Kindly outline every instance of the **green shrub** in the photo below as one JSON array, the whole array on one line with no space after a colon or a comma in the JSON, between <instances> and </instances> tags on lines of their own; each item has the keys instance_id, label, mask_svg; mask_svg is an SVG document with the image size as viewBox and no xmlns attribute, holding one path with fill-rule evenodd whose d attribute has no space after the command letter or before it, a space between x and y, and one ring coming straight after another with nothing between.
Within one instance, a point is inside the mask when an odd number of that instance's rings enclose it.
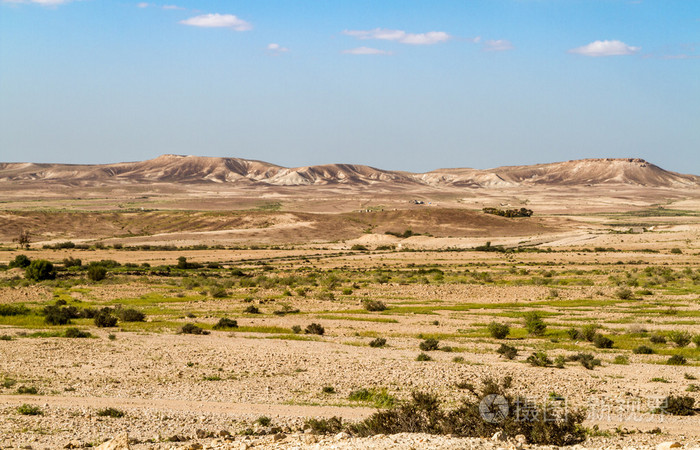
<instances>
[{"instance_id":1,"label":"green shrub","mask_svg":"<svg viewBox=\"0 0 700 450\"><path fill-rule=\"evenodd\" d=\"M222 318L212 327L216 330L224 329L237 328L238 326L237 321L235 320L230 319L226 318Z\"/></svg>"},{"instance_id":2,"label":"green shrub","mask_svg":"<svg viewBox=\"0 0 700 450\"><path fill-rule=\"evenodd\" d=\"M493 320L488 326L488 330L491 336L496 339L503 339L509 334L510 330L509 325L505 324L498 323Z\"/></svg>"},{"instance_id":3,"label":"green shrub","mask_svg":"<svg viewBox=\"0 0 700 450\"><path fill-rule=\"evenodd\" d=\"M292 330L294 334L299 334L302 330L301 326L297 325L295 325L291 327L291 331Z\"/></svg>"},{"instance_id":4,"label":"green shrub","mask_svg":"<svg viewBox=\"0 0 700 450\"><path fill-rule=\"evenodd\" d=\"M191 323L187 323L181 327L180 332L182 334L207 335L209 332Z\"/></svg>"},{"instance_id":5,"label":"green shrub","mask_svg":"<svg viewBox=\"0 0 700 450\"><path fill-rule=\"evenodd\" d=\"M24 268L28 267L31 263L31 261L26 255L20 254L19 253L9 264L9 268Z\"/></svg>"},{"instance_id":6,"label":"green shrub","mask_svg":"<svg viewBox=\"0 0 700 450\"><path fill-rule=\"evenodd\" d=\"M642 345L637 347L633 350L634 355L635 354L653 354L654 350L648 346Z\"/></svg>"},{"instance_id":7,"label":"green shrub","mask_svg":"<svg viewBox=\"0 0 700 450\"><path fill-rule=\"evenodd\" d=\"M566 359L562 356L560 355L556 357L553 364L556 368L560 368L561 369L565 367Z\"/></svg>"},{"instance_id":8,"label":"green shrub","mask_svg":"<svg viewBox=\"0 0 700 450\"><path fill-rule=\"evenodd\" d=\"M570 410L563 412L545 410L545 406L527 403L507 392L509 384L505 380L502 384L486 379L482 389L463 401L455 410L445 411L440 400L436 394L413 392L409 401L399 403L390 409L378 412L361 422L350 426L349 431L358 436L369 436L379 434L413 433L446 434L462 437L490 437L498 431L502 431L508 436L525 435L527 443L561 446L577 444L585 440L586 436L582 424L585 414L582 410ZM480 406L482 398L492 394L501 397L512 412L500 420L486 421ZM523 420L524 411L529 411L528 420Z\"/></svg>"},{"instance_id":9,"label":"green shrub","mask_svg":"<svg viewBox=\"0 0 700 450\"><path fill-rule=\"evenodd\" d=\"M529 334L536 336L540 336L544 334L546 330L547 326L543 321L540 314L536 312L529 312L524 315L524 321L525 327Z\"/></svg>"},{"instance_id":10,"label":"green shrub","mask_svg":"<svg viewBox=\"0 0 700 450\"><path fill-rule=\"evenodd\" d=\"M601 366L601 361L595 358L592 354L584 353L580 353L575 355L569 356L567 359L570 361L575 361L580 362L583 367L589 370L593 370L595 366Z\"/></svg>"},{"instance_id":11,"label":"green shrub","mask_svg":"<svg viewBox=\"0 0 700 450\"><path fill-rule=\"evenodd\" d=\"M92 335L88 332L82 331L77 328L72 327L65 329L64 336L67 338L88 338Z\"/></svg>"},{"instance_id":12,"label":"green shrub","mask_svg":"<svg viewBox=\"0 0 700 450\"><path fill-rule=\"evenodd\" d=\"M439 342L438 340L433 338L429 338L420 343L419 346L420 350L425 351L434 351L439 349Z\"/></svg>"},{"instance_id":13,"label":"green shrub","mask_svg":"<svg viewBox=\"0 0 700 450\"><path fill-rule=\"evenodd\" d=\"M593 339L593 343L596 348L612 348L614 343L611 339L602 335L603 334L596 333Z\"/></svg>"},{"instance_id":14,"label":"green shrub","mask_svg":"<svg viewBox=\"0 0 700 450\"><path fill-rule=\"evenodd\" d=\"M11 316L28 315L31 311L25 305L0 304L0 316Z\"/></svg>"},{"instance_id":15,"label":"green shrub","mask_svg":"<svg viewBox=\"0 0 700 450\"><path fill-rule=\"evenodd\" d=\"M671 254L682 254L682 250L681 249L676 247L677 248L672 248L670 251Z\"/></svg>"},{"instance_id":16,"label":"green shrub","mask_svg":"<svg viewBox=\"0 0 700 450\"><path fill-rule=\"evenodd\" d=\"M343 428L342 419L338 417L333 417L328 419L309 419L304 423L310 429L312 433L317 434L336 434L340 432Z\"/></svg>"},{"instance_id":17,"label":"green shrub","mask_svg":"<svg viewBox=\"0 0 700 450\"><path fill-rule=\"evenodd\" d=\"M428 354L424 353L421 353L417 356L416 361L424 362L422 361L432 361L432 359Z\"/></svg>"},{"instance_id":18,"label":"green shrub","mask_svg":"<svg viewBox=\"0 0 700 450\"><path fill-rule=\"evenodd\" d=\"M116 326L117 322L117 318L112 315L110 308L103 308L94 318L94 322L95 326L100 327L112 327Z\"/></svg>"},{"instance_id":19,"label":"green shrub","mask_svg":"<svg viewBox=\"0 0 700 450\"><path fill-rule=\"evenodd\" d=\"M81 267L82 265L82 260L80 259L75 259L72 257L67 257L69 258L64 258L62 262L64 267L66 268L75 267Z\"/></svg>"},{"instance_id":20,"label":"green shrub","mask_svg":"<svg viewBox=\"0 0 700 450\"><path fill-rule=\"evenodd\" d=\"M71 319L80 317L80 313L76 307L62 307L55 305L50 305L45 307L42 311L45 317L45 322L50 325L63 325L71 323Z\"/></svg>"},{"instance_id":21,"label":"green shrub","mask_svg":"<svg viewBox=\"0 0 700 450\"><path fill-rule=\"evenodd\" d=\"M260 314L260 311L257 307L253 305L249 305L249 306L245 308L243 312L245 313L252 314Z\"/></svg>"},{"instance_id":22,"label":"green shrub","mask_svg":"<svg viewBox=\"0 0 700 450\"><path fill-rule=\"evenodd\" d=\"M624 365L628 365L629 363L629 359L627 356L623 355L618 355L614 358L613 363L613 364Z\"/></svg>"},{"instance_id":23,"label":"green shrub","mask_svg":"<svg viewBox=\"0 0 700 450\"><path fill-rule=\"evenodd\" d=\"M674 396L672 395L665 398L659 408L661 412L673 415L684 416L690 416L695 414L694 404L696 400L692 397L688 396Z\"/></svg>"},{"instance_id":24,"label":"green shrub","mask_svg":"<svg viewBox=\"0 0 700 450\"><path fill-rule=\"evenodd\" d=\"M38 394L38 391L36 387L30 386L25 386L23 385L17 388L17 394L24 395L34 395Z\"/></svg>"},{"instance_id":25,"label":"green shrub","mask_svg":"<svg viewBox=\"0 0 700 450\"><path fill-rule=\"evenodd\" d=\"M692 340L692 336L690 333L682 331L672 331L668 336L671 341L679 347L684 347L688 345Z\"/></svg>"},{"instance_id":26,"label":"green shrub","mask_svg":"<svg viewBox=\"0 0 700 450\"><path fill-rule=\"evenodd\" d=\"M517 348L516 347L504 344L501 344L499 348L496 351L498 354L509 360L513 359L517 356L518 352Z\"/></svg>"},{"instance_id":27,"label":"green shrub","mask_svg":"<svg viewBox=\"0 0 700 450\"><path fill-rule=\"evenodd\" d=\"M369 343L370 348L371 347L376 348L384 347L386 344L386 339L384 338L377 338L373 340Z\"/></svg>"},{"instance_id":28,"label":"green shrub","mask_svg":"<svg viewBox=\"0 0 700 450\"><path fill-rule=\"evenodd\" d=\"M548 357L546 353L541 351L537 351L539 352L534 352L525 360L533 366L538 367L546 367L551 365L552 361Z\"/></svg>"},{"instance_id":29,"label":"green shrub","mask_svg":"<svg viewBox=\"0 0 700 450\"><path fill-rule=\"evenodd\" d=\"M589 324L582 327L580 333L580 337L590 342L594 342L595 338L600 335L596 331L601 327L596 324Z\"/></svg>"},{"instance_id":30,"label":"green shrub","mask_svg":"<svg viewBox=\"0 0 700 450\"><path fill-rule=\"evenodd\" d=\"M272 420L270 417L265 416L261 416L257 418L256 423L257 423L262 426L265 427L269 426L271 424Z\"/></svg>"},{"instance_id":31,"label":"green shrub","mask_svg":"<svg viewBox=\"0 0 700 450\"><path fill-rule=\"evenodd\" d=\"M91 264L88 268L87 275L90 280L95 282L103 280L106 276L107 272L107 269L101 265L95 264Z\"/></svg>"},{"instance_id":32,"label":"green shrub","mask_svg":"<svg viewBox=\"0 0 700 450\"><path fill-rule=\"evenodd\" d=\"M34 281L53 280L56 276L56 271L52 263L46 260L35 260L30 263L26 268L25 273L26 278Z\"/></svg>"},{"instance_id":33,"label":"green shrub","mask_svg":"<svg viewBox=\"0 0 700 450\"><path fill-rule=\"evenodd\" d=\"M692 341L697 347L700 347L700 334L693 336Z\"/></svg>"},{"instance_id":34,"label":"green shrub","mask_svg":"<svg viewBox=\"0 0 700 450\"><path fill-rule=\"evenodd\" d=\"M383 302L375 300L365 299L367 300L363 300L363 304L364 308L368 311L383 311L387 309L387 307Z\"/></svg>"},{"instance_id":35,"label":"green shrub","mask_svg":"<svg viewBox=\"0 0 700 450\"><path fill-rule=\"evenodd\" d=\"M667 342L665 336L657 334L655 334L651 336L650 335L649 339L651 343L656 344L664 344Z\"/></svg>"},{"instance_id":36,"label":"green shrub","mask_svg":"<svg viewBox=\"0 0 700 450\"><path fill-rule=\"evenodd\" d=\"M667 360L666 364L669 365L685 365L687 362L686 358L681 355L673 355Z\"/></svg>"},{"instance_id":37,"label":"green shrub","mask_svg":"<svg viewBox=\"0 0 700 450\"><path fill-rule=\"evenodd\" d=\"M123 322L142 322L146 319L146 315L140 311L132 308L126 309L119 309L115 312L117 316Z\"/></svg>"},{"instance_id":38,"label":"green shrub","mask_svg":"<svg viewBox=\"0 0 700 450\"><path fill-rule=\"evenodd\" d=\"M26 415L43 415L43 411L37 406L26 404L20 405L22 406L17 407L17 411L19 414Z\"/></svg>"},{"instance_id":39,"label":"green shrub","mask_svg":"<svg viewBox=\"0 0 700 450\"><path fill-rule=\"evenodd\" d=\"M615 292L615 296L623 300L627 300L632 298L633 294L631 290L627 288L620 288Z\"/></svg>"},{"instance_id":40,"label":"green shrub","mask_svg":"<svg viewBox=\"0 0 700 450\"><path fill-rule=\"evenodd\" d=\"M104 417L120 418L125 416L125 413L118 409L109 407L107 408L101 409L97 411L97 416Z\"/></svg>"},{"instance_id":41,"label":"green shrub","mask_svg":"<svg viewBox=\"0 0 700 450\"><path fill-rule=\"evenodd\" d=\"M331 386L324 386L322 389L322 393L329 394L334 394L335 392L335 388Z\"/></svg>"},{"instance_id":42,"label":"green shrub","mask_svg":"<svg viewBox=\"0 0 700 450\"><path fill-rule=\"evenodd\" d=\"M578 340L582 338L580 331L573 327L569 329L566 332L568 336L571 340Z\"/></svg>"},{"instance_id":43,"label":"green shrub","mask_svg":"<svg viewBox=\"0 0 700 450\"><path fill-rule=\"evenodd\" d=\"M324 327L321 325L317 323L312 323L306 327L305 330L305 334L324 335L325 331Z\"/></svg>"},{"instance_id":44,"label":"green shrub","mask_svg":"<svg viewBox=\"0 0 700 450\"><path fill-rule=\"evenodd\" d=\"M375 408L387 408L393 406L397 400L392 396L391 396L385 388L379 389L363 389L365 388L353 391L348 395L348 400L372 404Z\"/></svg>"}]
</instances>

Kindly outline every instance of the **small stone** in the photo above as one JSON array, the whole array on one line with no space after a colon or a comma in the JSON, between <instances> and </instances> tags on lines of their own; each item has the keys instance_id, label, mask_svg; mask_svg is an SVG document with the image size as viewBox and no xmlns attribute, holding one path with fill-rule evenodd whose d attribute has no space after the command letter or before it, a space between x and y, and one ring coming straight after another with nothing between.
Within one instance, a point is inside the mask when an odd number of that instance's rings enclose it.
<instances>
[{"instance_id":1,"label":"small stone","mask_svg":"<svg viewBox=\"0 0 700 450\"><path fill-rule=\"evenodd\" d=\"M492 437L492 440L495 441L499 442L503 442L507 440L507 436L505 432L501 431L497 431Z\"/></svg>"},{"instance_id":2,"label":"small stone","mask_svg":"<svg viewBox=\"0 0 700 450\"><path fill-rule=\"evenodd\" d=\"M286 438L286 434L280 432L274 435L273 438L274 441L278 441L282 440Z\"/></svg>"},{"instance_id":3,"label":"small stone","mask_svg":"<svg viewBox=\"0 0 700 450\"><path fill-rule=\"evenodd\" d=\"M318 440L316 436L312 434L305 434L301 436L301 440L303 443L308 445L313 444L318 442Z\"/></svg>"},{"instance_id":4,"label":"small stone","mask_svg":"<svg viewBox=\"0 0 700 450\"><path fill-rule=\"evenodd\" d=\"M337 440L342 440L350 438L350 436L348 433L344 432L341 432L334 436L334 438Z\"/></svg>"},{"instance_id":5,"label":"small stone","mask_svg":"<svg viewBox=\"0 0 700 450\"><path fill-rule=\"evenodd\" d=\"M208 433L205 431L201 429L197 429L195 433L197 437L198 438L202 439L207 437Z\"/></svg>"},{"instance_id":6,"label":"small stone","mask_svg":"<svg viewBox=\"0 0 700 450\"><path fill-rule=\"evenodd\" d=\"M515 436L515 441L522 444L526 444L527 443L527 439L525 435L521 434L519 434Z\"/></svg>"},{"instance_id":7,"label":"small stone","mask_svg":"<svg viewBox=\"0 0 700 450\"><path fill-rule=\"evenodd\" d=\"M187 450L201 450L203 449L203 445L199 443L193 443L186 447Z\"/></svg>"},{"instance_id":8,"label":"small stone","mask_svg":"<svg viewBox=\"0 0 700 450\"><path fill-rule=\"evenodd\" d=\"M102 444L94 450L130 450L131 448L129 444L128 433L121 433L113 438L113 439Z\"/></svg>"},{"instance_id":9,"label":"small stone","mask_svg":"<svg viewBox=\"0 0 700 450\"><path fill-rule=\"evenodd\" d=\"M669 442L664 442L659 444L656 446L656 450L666 450L674 448L678 448L682 447L682 443L671 441L667 441Z\"/></svg>"}]
</instances>

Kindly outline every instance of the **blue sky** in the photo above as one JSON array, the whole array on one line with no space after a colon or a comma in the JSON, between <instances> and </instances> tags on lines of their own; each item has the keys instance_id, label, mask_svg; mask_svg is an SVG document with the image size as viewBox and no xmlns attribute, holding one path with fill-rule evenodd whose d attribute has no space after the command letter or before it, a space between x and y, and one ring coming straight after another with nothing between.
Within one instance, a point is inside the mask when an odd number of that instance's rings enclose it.
<instances>
[{"instance_id":1,"label":"blue sky","mask_svg":"<svg viewBox=\"0 0 700 450\"><path fill-rule=\"evenodd\" d=\"M0 0L0 161L99 163L148 159L164 153L243 157L292 166L341 162L367 164L387 169L425 171L443 167L491 167L595 157L641 157L670 170L700 174L700 1L692 0L313 0L181 1L150 2L95 0Z\"/></svg>"}]
</instances>

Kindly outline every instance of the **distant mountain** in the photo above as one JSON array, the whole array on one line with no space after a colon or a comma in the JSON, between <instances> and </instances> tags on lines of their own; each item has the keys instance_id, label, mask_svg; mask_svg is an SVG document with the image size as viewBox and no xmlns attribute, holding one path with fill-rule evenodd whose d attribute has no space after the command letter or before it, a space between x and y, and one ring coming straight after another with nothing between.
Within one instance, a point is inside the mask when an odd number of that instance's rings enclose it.
<instances>
[{"instance_id":1,"label":"distant mountain","mask_svg":"<svg viewBox=\"0 0 700 450\"><path fill-rule=\"evenodd\" d=\"M660 187L700 186L700 177L671 172L640 159L588 159L524 166L508 166L484 170L464 168L436 170L424 173L416 173L383 170L363 165L337 164L288 168L260 161L235 158L163 155L147 161L97 165L44 164L26 163L0 163L0 183L37 181L85 185L131 184L136 183L237 183L288 186L313 185L372 185L379 184L443 186L478 188L489 188L543 185L582 185L619 184Z\"/></svg>"}]
</instances>

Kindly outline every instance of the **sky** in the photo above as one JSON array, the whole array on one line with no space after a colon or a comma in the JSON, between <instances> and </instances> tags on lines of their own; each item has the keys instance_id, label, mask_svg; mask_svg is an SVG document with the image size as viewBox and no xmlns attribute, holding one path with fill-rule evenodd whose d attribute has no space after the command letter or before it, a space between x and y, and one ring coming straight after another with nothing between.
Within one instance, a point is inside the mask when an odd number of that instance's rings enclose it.
<instances>
[{"instance_id":1,"label":"sky","mask_svg":"<svg viewBox=\"0 0 700 450\"><path fill-rule=\"evenodd\" d=\"M250 0L246 1L0 0L0 162L104 163L145 160L165 153L255 159L292 167L328 163L356 163L387 169L421 172L446 167L487 168L588 158L642 158L669 170L700 175L700 0Z\"/></svg>"}]
</instances>

